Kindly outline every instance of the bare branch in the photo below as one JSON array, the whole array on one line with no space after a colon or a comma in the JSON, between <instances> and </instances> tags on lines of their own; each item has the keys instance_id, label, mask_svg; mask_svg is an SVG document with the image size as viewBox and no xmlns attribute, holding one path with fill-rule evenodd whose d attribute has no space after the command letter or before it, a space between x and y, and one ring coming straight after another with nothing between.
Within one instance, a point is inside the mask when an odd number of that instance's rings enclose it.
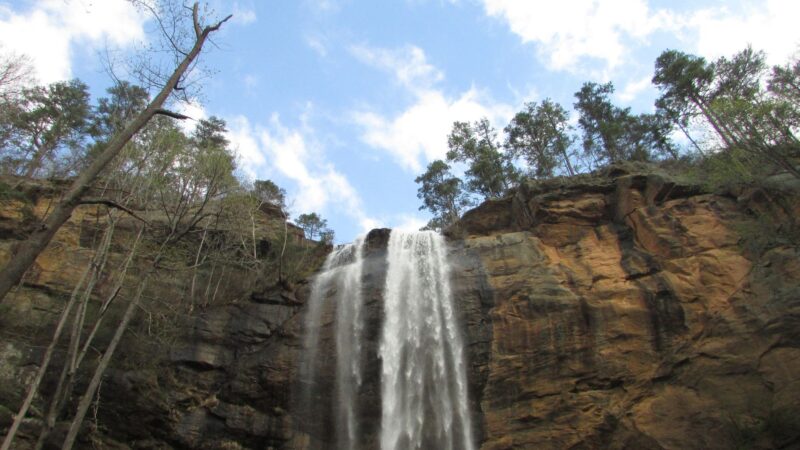
<instances>
[{"instance_id":1,"label":"bare branch","mask_svg":"<svg viewBox=\"0 0 800 450\"><path fill-rule=\"evenodd\" d=\"M198 12L199 5L198 2L195 2L192 8L192 16L194 31L195 31L196 39L200 39L202 37L202 33L201 28L199 23Z\"/></svg>"},{"instance_id":2,"label":"bare branch","mask_svg":"<svg viewBox=\"0 0 800 450\"><path fill-rule=\"evenodd\" d=\"M148 221L142 218L134 212L128 208L114 201L109 199L99 198L88 198L80 201L79 204L95 204L104 205L108 207L118 209L128 214L146 224L149 225Z\"/></svg>"},{"instance_id":3,"label":"bare branch","mask_svg":"<svg viewBox=\"0 0 800 450\"><path fill-rule=\"evenodd\" d=\"M185 120L187 119L194 120L194 119L186 115L164 109L159 109L157 110L156 110L155 114L159 115L163 115L174 119L181 120Z\"/></svg>"},{"instance_id":4,"label":"bare branch","mask_svg":"<svg viewBox=\"0 0 800 450\"><path fill-rule=\"evenodd\" d=\"M210 33L218 30L222 25L233 17L233 14L229 14L229 15L220 21L216 24L212 26L208 26L203 30L203 34L206 35L210 34Z\"/></svg>"}]
</instances>

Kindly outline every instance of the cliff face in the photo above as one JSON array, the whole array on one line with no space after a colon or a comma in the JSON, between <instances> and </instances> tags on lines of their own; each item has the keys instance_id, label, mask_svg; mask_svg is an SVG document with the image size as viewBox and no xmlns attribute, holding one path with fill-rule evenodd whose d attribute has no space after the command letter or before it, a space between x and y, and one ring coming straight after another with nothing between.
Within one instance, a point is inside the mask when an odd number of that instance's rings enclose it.
<instances>
[{"instance_id":1,"label":"cliff face","mask_svg":"<svg viewBox=\"0 0 800 450\"><path fill-rule=\"evenodd\" d=\"M800 254L796 245L776 245L763 252L745 252L748 228L758 218L790 226L800 207L796 197L778 192L744 191L726 196L708 195L654 175L636 175L617 170L602 178L524 186L513 198L484 204L463 219L463 252L477 255L491 290L491 306L483 319L491 330L489 356L476 352L487 378L479 392L485 427L483 449L539 448L718 449L729 448L792 448L800 444ZM762 227L748 233L773 233L774 228Z\"/></svg>"},{"instance_id":2,"label":"cliff face","mask_svg":"<svg viewBox=\"0 0 800 450\"><path fill-rule=\"evenodd\" d=\"M722 195L702 194L699 189L654 175L616 168L603 175L522 186L513 197L487 203L468 213L450 235L454 295L467 336L470 391L476 434L482 449L614 448L623 449L792 448L800 445L800 253L790 236L800 209L796 188L780 181L773 190L749 189ZM210 307L177 324L174 338L147 368L118 365L104 380L96 421L105 442L140 448L324 448L332 442L330 412L336 399L324 394L316 396L313 411L298 410L295 404L303 327L303 307L310 287L303 283L291 289L266 288L234 303ZM362 401L365 443L372 444L380 424L378 339L381 320L387 230L375 230L368 235L365 274L365 371ZM22 337L3 335L0 350L0 384L11 382L20 389L41 353ZM335 362L331 332L332 313L324 313L319 369L332 384ZM56 284L45 281L31 288L31 297L12 307L37 312L37 295L46 297L50 309L57 309ZM0 404L14 410L19 399L0 389ZM50 325L44 320L30 332L49 333ZM0 429L6 426L9 416L0 407ZM28 430L36 430L36 418L29 420Z\"/></svg>"}]
</instances>

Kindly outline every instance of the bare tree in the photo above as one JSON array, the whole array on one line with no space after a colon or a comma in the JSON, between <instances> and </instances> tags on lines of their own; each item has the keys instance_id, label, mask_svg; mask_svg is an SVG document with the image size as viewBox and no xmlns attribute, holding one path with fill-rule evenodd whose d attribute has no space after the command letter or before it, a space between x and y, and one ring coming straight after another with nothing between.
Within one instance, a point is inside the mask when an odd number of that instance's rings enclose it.
<instances>
[{"instance_id":1,"label":"bare tree","mask_svg":"<svg viewBox=\"0 0 800 450\"><path fill-rule=\"evenodd\" d=\"M0 45L0 102L8 101L19 95L28 82L33 81L33 71L30 59L28 56L5 51Z\"/></svg>"},{"instance_id":2,"label":"bare tree","mask_svg":"<svg viewBox=\"0 0 800 450\"><path fill-rule=\"evenodd\" d=\"M180 42L174 41L177 65L157 94L144 110L139 113L132 121L111 139L106 146L89 165L80 172L53 211L46 217L41 225L28 238L17 246L13 256L0 274L0 302L17 282L18 283L37 257L47 246L57 231L69 218L84 196L106 167L110 164L137 132L141 130L154 116L161 114L173 117L180 116L163 109L165 103L172 93L181 91L189 69L194 63L212 33L216 31L233 16L230 15L211 25L202 26L199 14L199 5L195 2L191 9L191 28L193 43L188 50L180 47ZM156 20L160 23L160 18L156 14Z\"/></svg>"}]
</instances>

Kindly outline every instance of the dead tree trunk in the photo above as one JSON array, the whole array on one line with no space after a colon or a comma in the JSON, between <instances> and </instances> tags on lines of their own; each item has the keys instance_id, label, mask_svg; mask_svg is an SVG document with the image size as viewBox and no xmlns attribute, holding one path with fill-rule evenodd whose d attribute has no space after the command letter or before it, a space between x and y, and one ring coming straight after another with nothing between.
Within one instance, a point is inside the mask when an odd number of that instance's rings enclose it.
<instances>
[{"instance_id":1,"label":"dead tree trunk","mask_svg":"<svg viewBox=\"0 0 800 450\"><path fill-rule=\"evenodd\" d=\"M179 83L188 69L199 54L210 34L220 28L231 16L229 16L212 26L201 27L198 16L198 2L193 5L193 22L195 34L194 46L189 50L156 97L151 102L139 115L118 134L114 136L103 151L79 174L56 207L46 218L40 227L26 240L19 244L13 256L0 274L0 303L6 295L21 279L24 274L50 242L57 231L69 218L74 210L80 203L84 195L101 173L120 152L133 136L145 126L154 115L161 113L163 105L173 90L180 88Z\"/></svg>"}]
</instances>

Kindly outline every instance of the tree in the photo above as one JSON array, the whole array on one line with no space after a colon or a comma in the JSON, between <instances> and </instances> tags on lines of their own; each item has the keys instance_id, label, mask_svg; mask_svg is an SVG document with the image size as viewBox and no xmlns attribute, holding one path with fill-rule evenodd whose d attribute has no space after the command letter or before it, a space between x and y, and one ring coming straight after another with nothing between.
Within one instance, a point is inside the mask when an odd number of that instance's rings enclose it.
<instances>
[{"instance_id":1,"label":"tree","mask_svg":"<svg viewBox=\"0 0 800 450\"><path fill-rule=\"evenodd\" d=\"M703 58L688 54L675 50L666 50L657 59L655 65L655 72L652 82L661 90L661 95L656 101L656 107L686 132L686 126L692 118L701 115L711 126L726 146L730 147L734 145L734 138L711 108L710 104L713 99L713 83L715 78L714 67Z\"/></svg>"},{"instance_id":2,"label":"tree","mask_svg":"<svg viewBox=\"0 0 800 450\"><path fill-rule=\"evenodd\" d=\"M296 220L297 225L303 229L308 239L313 240L315 237L320 236L323 231L326 231L327 224L327 220L322 219L317 213L313 212L311 213L301 214Z\"/></svg>"},{"instance_id":3,"label":"tree","mask_svg":"<svg viewBox=\"0 0 800 450\"><path fill-rule=\"evenodd\" d=\"M48 160L54 161L59 152L63 150L80 148L87 135L87 123L90 112L88 87L78 79L66 82L57 82L45 87L39 86L23 89L16 104L8 106L9 112L7 116L10 133L3 150L3 162L6 167L29 178L37 174Z\"/></svg>"},{"instance_id":4,"label":"tree","mask_svg":"<svg viewBox=\"0 0 800 450\"><path fill-rule=\"evenodd\" d=\"M253 192L258 201L278 207L282 210L286 208L285 200L286 194L286 190L278 186L272 180L255 180L253 187Z\"/></svg>"},{"instance_id":5,"label":"tree","mask_svg":"<svg viewBox=\"0 0 800 450\"><path fill-rule=\"evenodd\" d=\"M123 130L132 120L146 108L149 101L149 95L146 89L126 81L121 81L108 89L107 88L108 97L99 99L89 127L90 133L95 142L95 146L100 150L117 134Z\"/></svg>"},{"instance_id":6,"label":"tree","mask_svg":"<svg viewBox=\"0 0 800 450\"><path fill-rule=\"evenodd\" d=\"M483 118L473 124L462 122L455 122L448 138L448 144L447 161L452 162L465 162L468 167L465 173L467 180L467 189L486 198L499 198L513 185L518 181L519 173L507 157L499 152L499 146L496 142L496 132L487 119Z\"/></svg>"},{"instance_id":7,"label":"tree","mask_svg":"<svg viewBox=\"0 0 800 450\"><path fill-rule=\"evenodd\" d=\"M426 172L416 178L415 182L421 185L418 189L417 197L423 200L423 205L418 209L422 210L427 209L432 213L433 217L429 222L426 228L438 230L444 229L456 222L459 218L463 209L471 205L471 201L463 189L463 182L451 174L449 165L441 160L436 160L428 164Z\"/></svg>"},{"instance_id":8,"label":"tree","mask_svg":"<svg viewBox=\"0 0 800 450\"><path fill-rule=\"evenodd\" d=\"M776 66L772 68L772 72L768 83L769 91L780 99L795 105L795 107L800 107L800 58L784 66Z\"/></svg>"},{"instance_id":9,"label":"tree","mask_svg":"<svg viewBox=\"0 0 800 450\"><path fill-rule=\"evenodd\" d=\"M677 159L677 151L669 138L672 126L670 121L664 120L664 116L647 114L635 115L630 112L630 108L621 108L612 104L609 97L614 91L614 85L610 82L602 85L587 81L575 95L577 101L574 106L579 113L579 124L583 131L583 141L584 153L598 165L628 160L648 161L658 154L671 156Z\"/></svg>"},{"instance_id":10,"label":"tree","mask_svg":"<svg viewBox=\"0 0 800 450\"><path fill-rule=\"evenodd\" d=\"M724 57L710 64L702 58L673 50L664 51L656 61L656 71L653 81L660 89L662 93L656 104L666 117L683 129L692 117L702 117L717 134L727 150L741 150L751 158L766 160L781 167L800 179L800 172L789 159L792 155L797 154L800 144L794 133L799 119L792 106L779 96L771 98L763 90L763 78L766 72L765 55L749 47L729 59ZM777 69L778 78L774 85L777 92L791 92L791 84L783 84L791 78L789 70Z\"/></svg>"},{"instance_id":11,"label":"tree","mask_svg":"<svg viewBox=\"0 0 800 450\"><path fill-rule=\"evenodd\" d=\"M562 106L546 98L540 105L535 102L526 103L524 109L517 113L505 129L507 135L506 146L511 156L524 158L528 165L531 175L538 178L545 178L552 177L555 169L559 163L563 164L567 174L571 176L576 174L570 160L569 149L574 139L570 134L571 127L568 122L569 118L568 113Z\"/></svg>"},{"instance_id":12,"label":"tree","mask_svg":"<svg viewBox=\"0 0 800 450\"><path fill-rule=\"evenodd\" d=\"M0 274L0 301L4 298L11 288L19 282L24 274L48 244L58 230L68 219L76 207L80 204L83 197L101 173L117 156L134 135L138 132L157 114L176 115L161 108L173 92L181 89L188 70L202 50L211 33L217 31L231 16L226 17L212 25L203 26L200 22L198 2L191 7L192 43L190 48L181 49L175 56L178 63L157 94L143 110L109 141L105 147L75 178L61 200L40 226L24 241L19 243L12 257Z\"/></svg>"},{"instance_id":13,"label":"tree","mask_svg":"<svg viewBox=\"0 0 800 450\"><path fill-rule=\"evenodd\" d=\"M320 235L320 241L328 245L332 245L334 241L335 237L335 232L331 229L327 228L321 232Z\"/></svg>"},{"instance_id":14,"label":"tree","mask_svg":"<svg viewBox=\"0 0 800 450\"><path fill-rule=\"evenodd\" d=\"M30 58L26 56L3 50L2 45L0 45L0 104L11 102L20 95L24 87L33 80L33 70Z\"/></svg>"}]
</instances>

